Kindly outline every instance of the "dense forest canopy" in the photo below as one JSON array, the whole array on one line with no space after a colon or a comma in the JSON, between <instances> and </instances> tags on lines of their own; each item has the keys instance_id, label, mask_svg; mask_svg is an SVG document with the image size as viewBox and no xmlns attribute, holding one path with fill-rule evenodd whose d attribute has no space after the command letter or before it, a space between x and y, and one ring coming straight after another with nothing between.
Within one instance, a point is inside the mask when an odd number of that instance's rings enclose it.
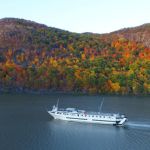
<instances>
[{"instance_id":1,"label":"dense forest canopy","mask_svg":"<svg viewBox=\"0 0 150 150\"><path fill-rule=\"evenodd\" d=\"M45 90L54 91L71 92L98 93L102 94L106 93L113 94L150 94L150 24L145 24L141 26L133 28L129 28L106 34L102 34L84 33L82 34L69 32L55 28L48 27L34 22L21 19L6 18L0 20L0 90L7 90L15 89L26 90L24 89L33 90Z\"/></svg>"}]
</instances>

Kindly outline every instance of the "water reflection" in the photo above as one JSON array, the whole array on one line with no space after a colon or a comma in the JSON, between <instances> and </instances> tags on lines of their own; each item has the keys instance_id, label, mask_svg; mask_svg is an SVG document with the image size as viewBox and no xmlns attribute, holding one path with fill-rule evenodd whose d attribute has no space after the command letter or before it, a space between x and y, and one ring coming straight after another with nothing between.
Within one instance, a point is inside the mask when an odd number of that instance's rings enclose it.
<instances>
[{"instance_id":1,"label":"water reflection","mask_svg":"<svg viewBox=\"0 0 150 150\"><path fill-rule=\"evenodd\" d=\"M65 149L73 148L74 149L98 149L103 147L103 149L107 149L109 146L109 149L111 149L111 145L117 144L116 143L119 136L120 135L125 137L125 131L126 129L107 125L91 124L80 123L63 121L57 120L52 120L47 123L47 126L51 132L51 136L49 137L50 139L54 149L61 149L62 147Z\"/></svg>"}]
</instances>

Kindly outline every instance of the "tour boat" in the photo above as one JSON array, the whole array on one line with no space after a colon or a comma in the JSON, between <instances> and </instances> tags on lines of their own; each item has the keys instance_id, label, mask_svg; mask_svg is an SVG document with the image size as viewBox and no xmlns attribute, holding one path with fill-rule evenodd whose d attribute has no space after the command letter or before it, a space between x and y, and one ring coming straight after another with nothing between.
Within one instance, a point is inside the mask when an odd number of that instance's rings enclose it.
<instances>
[{"instance_id":1,"label":"tour boat","mask_svg":"<svg viewBox=\"0 0 150 150\"><path fill-rule=\"evenodd\" d=\"M90 112L83 110L79 110L75 108L58 109L58 102L56 106L54 105L51 111L48 111L49 114L55 119L70 121L79 122L92 123L103 124L107 124L119 126L123 126L127 120L128 119L124 116L126 115L121 115L118 113L102 113L101 111L95 112ZM101 103L101 104L100 111L101 109L103 103Z\"/></svg>"}]
</instances>

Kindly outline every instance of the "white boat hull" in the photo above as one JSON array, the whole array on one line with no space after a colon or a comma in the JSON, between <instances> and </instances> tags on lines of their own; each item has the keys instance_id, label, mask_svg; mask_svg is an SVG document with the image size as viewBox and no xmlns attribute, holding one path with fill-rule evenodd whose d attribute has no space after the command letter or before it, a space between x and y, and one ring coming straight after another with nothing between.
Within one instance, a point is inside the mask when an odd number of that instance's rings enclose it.
<instances>
[{"instance_id":1,"label":"white boat hull","mask_svg":"<svg viewBox=\"0 0 150 150\"><path fill-rule=\"evenodd\" d=\"M48 111L48 112L54 119L63 120L70 121L79 122L92 123L99 124L103 124L118 125L123 125L127 119L128 118L124 118L120 120L113 119L103 118L89 117L85 115L81 116L76 116L78 115L72 116L74 115L68 115L58 114L51 111Z\"/></svg>"}]
</instances>

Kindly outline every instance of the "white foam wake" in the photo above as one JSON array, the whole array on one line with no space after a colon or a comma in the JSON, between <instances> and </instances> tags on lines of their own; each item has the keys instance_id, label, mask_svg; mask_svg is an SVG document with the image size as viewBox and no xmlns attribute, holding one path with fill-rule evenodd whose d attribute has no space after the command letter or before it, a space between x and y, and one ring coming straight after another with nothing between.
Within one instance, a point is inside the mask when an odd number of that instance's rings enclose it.
<instances>
[{"instance_id":1,"label":"white foam wake","mask_svg":"<svg viewBox=\"0 0 150 150\"><path fill-rule=\"evenodd\" d=\"M132 128L145 128L150 129L150 123L148 122L144 123L140 122L130 122L126 123L126 126Z\"/></svg>"}]
</instances>

